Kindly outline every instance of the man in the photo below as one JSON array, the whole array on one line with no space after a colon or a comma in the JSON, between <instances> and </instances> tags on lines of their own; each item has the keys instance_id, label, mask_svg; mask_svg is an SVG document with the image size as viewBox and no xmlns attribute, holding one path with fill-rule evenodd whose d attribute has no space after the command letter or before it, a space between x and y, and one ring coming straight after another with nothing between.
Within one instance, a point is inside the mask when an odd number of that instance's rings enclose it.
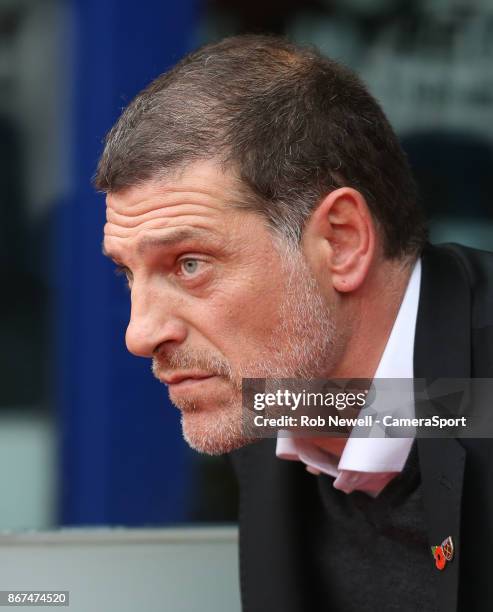
<instances>
[{"instance_id":1,"label":"man","mask_svg":"<svg viewBox=\"0 0 493 612\"><path fill-rule=\"evenodd\" d=\"M377 103L351 71L309 49L300 48L276 38L247 36L227 39L191 54L136 97L109 133L94 184L108 195L104 250L126 274L131 291L132 311L125 342L132 353L153 359L153 373L169 387L170 398L181 411L184 436L193 448L211 454L231 451L240 486L240 552L242 597L244 610L429 610L486 609L493 600L489 579L490 561L478 561L478 547L489 555L493 488L488 481L491 454L489 440L380 440L325 438L277 440L254 441L242 428L241 378L491 377L493 372L493 261L491 255L456 246L437 248L426 244L426 234L410 171L395 135ZM454 549L443 571L438 570L430 549L448 538Z\"/></svg>"}]
</instances>

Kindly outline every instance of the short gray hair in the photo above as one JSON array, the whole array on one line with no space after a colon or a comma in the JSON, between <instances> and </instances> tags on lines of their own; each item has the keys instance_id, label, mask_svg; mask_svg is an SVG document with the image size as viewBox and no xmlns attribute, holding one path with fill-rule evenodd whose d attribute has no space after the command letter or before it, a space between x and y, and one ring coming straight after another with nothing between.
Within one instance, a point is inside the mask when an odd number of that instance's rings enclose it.
<instances>
[{"instance_id":1,"label":"short gray hair","mask_svg":"<svg viewBox=\"0 0 493 612\"><path fill-rule=\"evenodd\" d=\"M324 57L314 49L294 45L280 38L254 35L232 37L204 47L186 57L171 70L157 78L130 103L108 135L94 181L97 189L106 192L117 192L149 181L164 178L195 161L212 158L237 174L245 196L237 205L261 213L276 233L293 243L299 243L306 220L324 196L338 187L351 186L362 193L381 232L386 257L395 258L418 253L425 242L426 232L422 214L417 202L415 184L404 154L386 117L357 75L343 65Z\"/></svg>"}]
</instances>

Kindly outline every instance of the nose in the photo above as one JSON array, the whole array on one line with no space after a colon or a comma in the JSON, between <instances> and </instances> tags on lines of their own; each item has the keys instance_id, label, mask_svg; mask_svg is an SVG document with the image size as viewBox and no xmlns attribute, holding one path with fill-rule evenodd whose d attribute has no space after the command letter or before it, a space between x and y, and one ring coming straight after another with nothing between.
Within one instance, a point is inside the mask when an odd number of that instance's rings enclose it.
<instances>
[{"instance_id":1,"label":"nose","mask_svg":"<svg viewBox=\"0 0 493 612\"><path fill-rule=\"evenodd\" d=\"M126 332L125 340L127 348L132 354L142 357L152 357L156 349L165 342L172 342L180 344L186 339L187 333L186 325L174 311L172 300L165 297L135 286L132 288L131 303L131 316Z\"/></svg>"}]
</instances>

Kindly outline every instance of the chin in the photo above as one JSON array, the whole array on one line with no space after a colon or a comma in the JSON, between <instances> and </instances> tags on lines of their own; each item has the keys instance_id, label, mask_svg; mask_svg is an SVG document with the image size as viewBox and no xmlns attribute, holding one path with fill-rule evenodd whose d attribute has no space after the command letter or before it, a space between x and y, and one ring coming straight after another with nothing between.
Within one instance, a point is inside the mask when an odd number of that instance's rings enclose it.
<instances>
[{"instance_id":1,"label":"chin","mask_svg":"<svg viewBox=\"0 0 493 612\"><path fill-rule=\"evenodd\" d=\"M227 413L226 418L218 418L217 414L207 414L196 412L183 412L181 419L183 435L185 440L191 448L200 453L211 455L219 455L227 453L242 447L254 441L242 432L241 414L236 418L232 418L232 413Z\"/></svg>"}]
</instances>

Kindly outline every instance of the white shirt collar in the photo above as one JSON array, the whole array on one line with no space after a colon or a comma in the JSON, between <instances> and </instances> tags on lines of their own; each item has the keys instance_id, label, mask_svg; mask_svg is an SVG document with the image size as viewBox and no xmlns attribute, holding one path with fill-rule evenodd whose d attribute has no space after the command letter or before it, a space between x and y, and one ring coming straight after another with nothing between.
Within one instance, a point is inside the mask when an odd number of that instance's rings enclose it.
<instances>
[{"instance_id":1,"label":"white shirt collar","mask_svg":"<svg viewBox=\"0 0 493 612\"><path fill-rule=\"evenodd\" d=\"M288 431L282 430L277 437L276 456L282 459L299 460L306 464L307 470L315 474L322 472L334 477L334 487L349 493L355 490L363 491L376 497L390 481L403 469L413 443L413 438L363 438L350 435L339 460L313 444L309 438L291 437ZM399 378L412 379L414 375L413 360L415 331L419 299L421 275L421 261L418 259L413 269L397 316L375 374L375 378Z\"/></svg>"}]
</instances>

